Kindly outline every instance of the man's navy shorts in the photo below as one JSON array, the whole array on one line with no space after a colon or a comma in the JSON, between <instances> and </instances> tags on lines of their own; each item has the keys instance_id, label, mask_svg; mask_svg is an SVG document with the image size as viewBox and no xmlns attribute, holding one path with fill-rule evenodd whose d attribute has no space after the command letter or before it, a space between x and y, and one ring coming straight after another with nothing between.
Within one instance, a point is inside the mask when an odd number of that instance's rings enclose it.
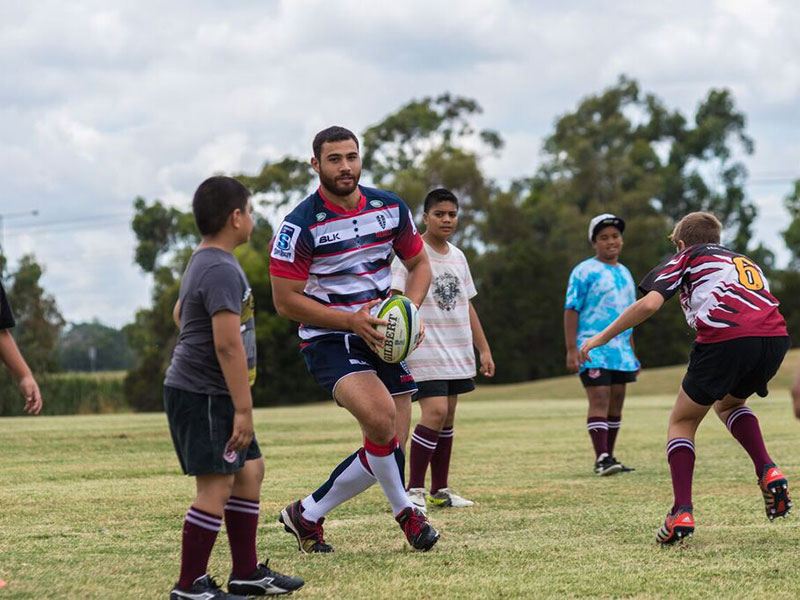
<instances>
[{"instance_id":1,"label":"man's navy shorts","mask_svg":"<svg viewBox=\"0 0 800 600\"><path fill-rule=\"evenodd\" d=\"M358 336L354 334L329 334L315 338L301 348L308 369L318 384L335 398L336 385L343 379L355 373L374 372L393 396L417 391L417 386L405 363L386 363Z\"/></svg>"}]
</instances>

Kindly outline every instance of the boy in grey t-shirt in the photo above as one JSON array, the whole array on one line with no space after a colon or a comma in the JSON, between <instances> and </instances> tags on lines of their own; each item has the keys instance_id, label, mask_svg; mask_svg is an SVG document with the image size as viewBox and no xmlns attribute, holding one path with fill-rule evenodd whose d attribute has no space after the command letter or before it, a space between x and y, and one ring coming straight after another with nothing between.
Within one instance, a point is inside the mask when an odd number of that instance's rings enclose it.
<instances>
[{"instance_id":1,"label":"boy in grey t-shirt","mask_svg":"<svg viewBox=\"0 0 800 600\"><path fill-rule=\"evenodd\" d=\"M253 429L251 386L255 378L255 340L253 311L254 301L248 281L232 252L238 246L247 242L253 229L249 192L240 182L228 177L212 177L203 182L194 195L193 210L202 241L190 259L183 277L174 316L181 330L164 383L164 402L173 441L183 472L196 478L197 497L184 519L180 576L169 599L219 599L290 593L305 584L302 579L278 574L257 561L256 541L261 483L264 476L264 463ZM223 520L223 513L231 549L233 564L226 595L206 572L209 557Z\"/></svg>"}]
</instances>

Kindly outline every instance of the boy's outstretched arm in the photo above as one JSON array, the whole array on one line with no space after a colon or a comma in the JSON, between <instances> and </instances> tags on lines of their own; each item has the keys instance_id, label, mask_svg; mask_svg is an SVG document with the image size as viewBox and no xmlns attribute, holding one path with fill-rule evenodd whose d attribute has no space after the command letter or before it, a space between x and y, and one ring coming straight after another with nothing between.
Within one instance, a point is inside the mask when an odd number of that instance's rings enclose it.
<instances>
[{"instance_id":1,"label":"boy's outstretched arm","mask_svg":"<svg viewBox=\"0 0 800 600\"><path fill-rule=\"evenodd\" d=\"M487 377L493 377L495 373L495 367L488 341L476 311L471 301L469 301L469 311L470 325L473 338L473 342L479 353L480 363L480 373Z\"/></svg>"},{"instance_id":2,"label":"boy's outstretched arm","mask_svg":"<svg viewBox=\"0 0 800 600\"><path fill-rule=\"evenodd\" d=\"M0 330L0 359L9 369L25 399L24 411L29 414L38 415L42 408L42 400L40 391L31 371L21 354L9 330Z\"/></svg>"},{"instance_id":3,"label":"boy's outstretched arm","mask_svg":"<svg viewBox=\"0 0 800 600\"><path fill-rule=\"evenodd\" d=\"M604 345L621 333L640 324L660 309L664 302L664 297L658 291L650 291L646 295L630 306L613 322L601 332L584 342L580 350L580 361L585 362L589 360L589 351L596 347Z\"/></svg>"}]
</instances>

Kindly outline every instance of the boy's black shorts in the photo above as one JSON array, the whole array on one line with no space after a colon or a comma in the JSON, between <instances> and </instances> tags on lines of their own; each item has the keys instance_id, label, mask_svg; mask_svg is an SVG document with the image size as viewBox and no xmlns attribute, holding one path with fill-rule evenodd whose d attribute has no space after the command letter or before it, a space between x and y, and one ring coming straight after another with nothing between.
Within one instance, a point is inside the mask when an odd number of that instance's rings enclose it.
<instances>
[{"instance_id":1,"label":"boy's black shorts","mask_svg":"<svg viewBox=\"0 0 800 600\"><path fill-rule=\"evenodd\" d=\"M706 406L710 405L729 394L737 398L746 399L754 393L764 398L768 393L767 384L778 370L786 353L791 346L789 337L744 337L721 342L704 344L695 342L692 347L687 372L682 383L683 389L694 402Z\"/></svg>"},{"instance_id":2,"label":"boy's black shorts","mask_svg":"<svg viewBox=\"0 0 800 600\"><path fill-rule=\"evenodd\" d=\"M464 394L472 391L476 388L473 379L469 378L464 379L446 380L435 380L416 382L418 390L412 397L412 401L416 401L421 398L450 396Z\"/></svg>"},{"instance_id":3,"label":"boy's black shorts","mask_svg":"<svg viewBox=\"0 0 800 600\"><path fill-rule=\"evenodd\" d=\"M580 373L580 378L584 387L605 386L620 384L625 384L635 382L637 378L637 371L628 371L612 370L600 368L591 368L585 370Z\"/></svg>"},{"instance_id":4,"label":"boy's black shorts","mask_svg":"<svg viewBox=\"0 0 800 600\"><path fill-rule=\"evenodd\" d=\"M226 445L233 431L234 407L230 396L199 394L164 385L163 393L165 409L174 446L181 466L185 474L194 476L218 473L223 474L234 474L244 466L245 461L261 458L261 452L255 436L246 450L228 452Z\"/></svg>"}]
</instances>

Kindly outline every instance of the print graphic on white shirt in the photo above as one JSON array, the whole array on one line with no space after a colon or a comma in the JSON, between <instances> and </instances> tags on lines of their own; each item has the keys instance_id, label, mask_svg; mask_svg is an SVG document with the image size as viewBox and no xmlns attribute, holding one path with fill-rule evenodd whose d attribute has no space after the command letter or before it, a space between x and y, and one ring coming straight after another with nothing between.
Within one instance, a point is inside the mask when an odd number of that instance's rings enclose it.
<instances>
[{"instance_id":1,"label":"print graphic on white shirt","mask_svg":"<svg viewBox=\"0 0 800 600\"><path fill-rule=\"evenodd\" d=\"M449 271L435 277L432 282L431 288L433 296L439 308L446 311L450 311L454 309L457 303L458 297L462 294L459 284L458 278Z\"/></svg>"}]
</instances>

